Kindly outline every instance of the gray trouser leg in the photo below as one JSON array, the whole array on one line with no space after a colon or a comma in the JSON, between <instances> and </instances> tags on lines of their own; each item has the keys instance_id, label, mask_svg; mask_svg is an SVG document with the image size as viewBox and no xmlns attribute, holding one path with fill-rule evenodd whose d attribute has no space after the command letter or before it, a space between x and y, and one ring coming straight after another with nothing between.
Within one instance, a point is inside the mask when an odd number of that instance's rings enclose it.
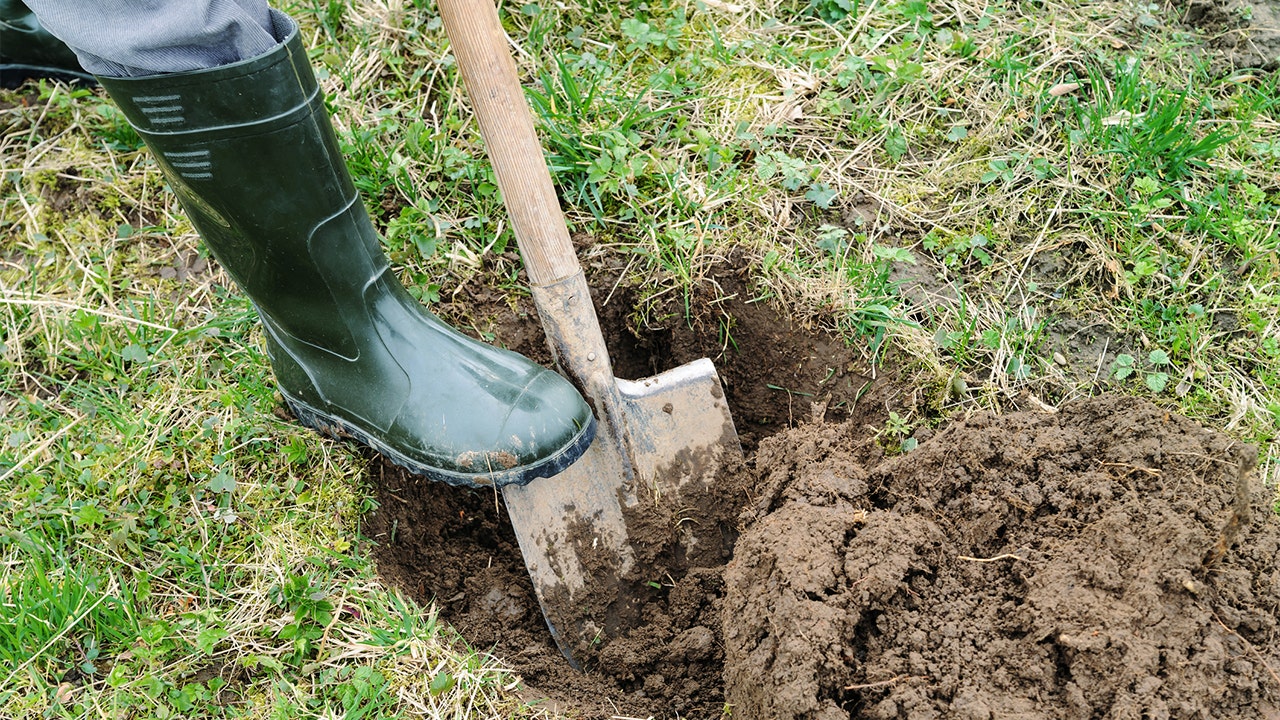
<instances>
[{"instance_id":1,"label":"gray trouser leg","mask_svg":"<svg viewBox=\"0 0 1280 720\"><path fill-rule=\"evenodd\" d=\"M42 26L73 49L86 70L96 75L115 77L133 77L211 68L258 56L279 44L271 13L265 0L23 0L36 15Z\"/></svg>"}]
</instances>

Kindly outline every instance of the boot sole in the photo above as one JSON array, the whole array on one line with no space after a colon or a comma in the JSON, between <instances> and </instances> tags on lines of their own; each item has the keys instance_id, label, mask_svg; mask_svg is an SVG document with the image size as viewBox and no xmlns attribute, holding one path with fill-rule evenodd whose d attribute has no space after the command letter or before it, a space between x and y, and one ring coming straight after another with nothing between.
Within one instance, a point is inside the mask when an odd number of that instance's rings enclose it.
<instances>
[{"instance_id":1,"label":"boot sole","mask_svg":"<svg viewBox=\"0 0 1280 720\"><path fill-rule=\"evenodd\" d=\"M392 448L361 428L291 397L282 390L281 393L290 409L301 424L329 437L340 440L352 440L371 448L397 465L414 474L451 485L473 487L500 487L508 485L524 485L535 479L554 476L575 462L589 447L596 433L597 423L594 416L569 444L550 456L532 464L477 473L466 473L425 465Z\"/></svg>"}]
</instances>

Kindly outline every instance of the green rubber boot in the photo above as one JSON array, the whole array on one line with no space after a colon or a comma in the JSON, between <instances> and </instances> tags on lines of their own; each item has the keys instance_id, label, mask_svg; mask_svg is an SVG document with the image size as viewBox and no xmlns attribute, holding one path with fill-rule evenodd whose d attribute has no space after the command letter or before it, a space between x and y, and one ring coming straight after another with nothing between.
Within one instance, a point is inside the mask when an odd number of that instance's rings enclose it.
<instances>
[{"instance_id":1,"label":"green rubber boot","mask_svg":"<svg viewBox=\"0 0 1280 720\"><path fill-rule=\"evenodd\" d=\"M597 427L588 405L567 380L519 355L475 341L451 329L421 307L396 280L345 167L295 23L281 13L274 13L278 35L287 35L282 45L262 56L214 69L139 78L98 78L152 150L184 208L215 257L254 303L267 332L267 346L282 394L301 422L332 436L355 438L411 471L445 483L475 486L519 484L558 473L584 453Z\"/></svg>"},{"instance_id":2,"label":"green rubber boot","mask_svg":"<svg viewBox=\"0 0 1280 720\"><path fill-rule=\"evenodd\" d=\"M76 56L67 45L46 31L27 7L17 0L0 0L0 88L13 89L29 79L46 78L86 84L96 84L93 76L83 71Z\"/></svg>"}]
</instances>

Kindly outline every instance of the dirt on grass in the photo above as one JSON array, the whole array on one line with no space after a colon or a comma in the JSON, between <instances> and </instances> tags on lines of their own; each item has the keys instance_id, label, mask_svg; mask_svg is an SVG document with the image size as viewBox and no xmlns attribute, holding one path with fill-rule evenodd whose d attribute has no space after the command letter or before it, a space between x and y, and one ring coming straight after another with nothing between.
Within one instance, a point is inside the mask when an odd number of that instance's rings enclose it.
<instances>
[{"instance_id":1,"label":"dirt on grass","mask_svg":"<svg viewBox=\"0 0 1280 720\"><path fill-rule=\"evenodd\" d=\"M652 514L655 529L667 528L665 543L645 549L643 569L654 590L637 629L604 645L583 674L572 670L558 652L546 628L498 493L433 485L375 460L369 477L381 505L365 522L381 575L423 602L434 601L467 643L501 658L525 678L525 697L576 717L742 718L1276 718L1280 700L1280 524L1251 471L1254 451L1140 400L1110 397L1081 401L1054 413L978 414L937 432L919 431L920 447L905 455L885 456L883 430L890 410L906 413L914 384L888 367L873 375L859 349L795 324L756 298L742 264L726 263L714 268L689 298L690 313L674 312L656 330L635 328L636 291L619 285L600 314L620 374L645 375L706 355L716 362L747 449L746 461L724 468L715 482ZM545 359L533 311L525 304L485 303L486 291L475 291L454 318L514 349Z\"/></svg>"}]
</instances>

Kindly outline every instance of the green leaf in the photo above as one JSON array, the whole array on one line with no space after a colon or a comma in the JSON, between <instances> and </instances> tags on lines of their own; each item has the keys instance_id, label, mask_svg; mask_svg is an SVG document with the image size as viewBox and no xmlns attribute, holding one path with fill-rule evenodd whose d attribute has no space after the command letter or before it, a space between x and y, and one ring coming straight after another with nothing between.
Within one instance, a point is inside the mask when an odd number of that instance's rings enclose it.
<instances>
[{"instance_id":1,"label":"green leaf","mask_svg":"<svg viewBox=\"0 0 1280 720\"><path fill-rule=\"evenodd\" d=\"M430 236L418 233L412 233L411 238L421 257L425 259L431 257L435 254L437 247L437 238L433 235Z\"/></svg>"},{"instance_id":2,"label":"green leaf","mask_svg":"<svg viewBox=\"0 0 1280 720\"><path fill-rule=\"evenodd\" d=\"M1167 385L1169 380L1169 375L1165 373L1151 373L1146 376L1145 381L1147 386L1152 392L1159 393L1163 391Z\"/></svg>"},{"instance_id":3,"label":"green leaf","mask_svg":"<svg viewBox=\"0 0 1280 720\"><path fill-rule=\"evenodd\" d=\"M121 357L126 361L138 363L146 362L149 357L148 353L142 346L135 343L127 345L121 352Z\"/></svg>"},{"instance_id":4,"label":"green leaf","mask_svg":"<svg viewBox=\"0 0 1280 720\"><path fill-rule=\"evenodd\" d=\"M650 46L658 47L667 42L668 34L659 30L647 23L633 18L629 18L621 22L621 29L624 35L632 41L627 47L627 51L632 51Z\"/></svg>"},{"instance_id":5,"label":"green leaf","mask_svg":"<svg viewBox=\"0 0 1280 720\"><path fill-rule=\"evenodd\" d=\"M1159 184L1157 180L1148 176L1143 176L1133 180L1133 186L1136 191L1148 195L1154 194L1159 188Z\"/></svg>"},{"instance_id":6,"label":"green leaf","mask_svg":"<svg viewBox=\"0 0 1280 720\"><path fill-rule=\"evenodd\" d=\"M1157 349L1151 352L1148 359L1152 365L1166 365L1170 363L1170 359L1165 350Z\"/></svg>"},{"instance_id":7,"label":"green leaf","mask_svg":"<svg viewBox=\"0 0 1280 720\"><path fill-rule=\"evenodd\" d=\"M438 696L452 689L456 681L447 671L441 671L429 682L429 692L434 696Z\"/></svg>"},{"instance_id":8,"label":"green leaf","mask_svg":"<svg viewBox=\"0 0 1280 720\"><path fill-rule=\"evenodd\" d=\"M1118 354L1114 361L1112 368L1112 376L1117 380L1124 380L1131 376L1134 372L1133 364L1135 360L1133 356L1128 354Z\"/></svg>"},{"instance_id":9,"label":"green leaf","mask_svg":"<svg viewBox=\"0 0 1280 720\"><path fill-rule=\"evenodd\" d=\"M812 201L819 207L823 209L829 208L833 200L838 194L837 190L824 183L814 183L805 195L806 199Z\"/></svg>"},{"instance_id":10,"label":"green leaf","mask_svg":"<svg viewBox=\"0 0 1280 720\"><path fill-rule=\"evenodd\" d=\"M960 141L967 137L968 133L968 128L964 125L953 125L945 136L948 141L955 143Z\"/></svg>"},{"instance_id":11,"label":"green leaf","mask_svg":"<svg viewBox=\"0 0 1280 720\"><path fill-rule=\"evenodd\" d=\"M886 152L895 160L899 160L904 157L908 149L906 138L896 127L886 138L884 147Z\"/></svg>"},{"instance_id":12,"label":"green leaf","mask_svg":"<svg viewBox=\"0 0 1280 720\"><path fill-rule=\"evenodd\" d=\"M846 245L846 240L849 236L848 230L843 227L825 224L819 227L816 246L820 249L824 250L834 255L840 255L843 251Z\"/></svg>"},{"instance_id":13,"label":"green leaf","mask_svg":"<svg viewBox=\"0 0 1280 720\"><path fill-rule=\"evenodd\" d=\"M780 170L780 165L778 161L772 153L761 153L756 155L755 160L755 171L758 178L762 180L769 180L777 174Z\"/></svg>"},{"instance_id":14,"label":"green leaf","mask_svg":"<svg viewBox=\"0 0 1280 720\"><path fill-rule=\"evenodd\" d=\"M1021 357L1017 356L1013 356L1009 360L1006 367L1006 373L1015 379L1020 380L1027 379L1030 375L1031 370Z\"/></svg>"},{"instance_id":15,"label":"green leaf","mask_svg":"<svg viewBox=\"0 0 1280 720\"><path fill-rule=\"evenodd\" d=\"M229 636L228 632L220 627L213 626L204 628L197 634L195 645L200 651L207 655L212 654L213 650L217 643Z\"/></svg>"},{"instance_id":16,"label":"green leaf","mask_svg":"<svg viewBox=\"0 0 1280 720\"><path fill-rule=\"evenodd\" d=\"M224 470L220 470L208 483L210 490L216 493L229 493L234 491L236 487L236 482L234 478Z\"/></svg>"},{"instance_id":17,"label":"green leaf","mask_svg":"<svg viewBox=\"0 0 1280 720\"><path fill-rule=\"evenodd\" d=\"M76 514L77 522L80 524L92 527L101 523L107 518L95 505L87 504L80 507Z\"/></svg>"},{"instance_id":18,"label":"green leaf","mask_svg":"<svg viewBox=\"0 0 1280 720\"><path fill-rule=\"evenodd\" d=\"M914 255L909 249L900 247L888 247L876 245L872 248L874 256L881 260L892 262L905 262L912 265L917 264L917 260Z\"/></svg>"},{"instance_id":19,"label":"green leaf","mask_svg":"<svg viewBox=\"0 0 1280 720\"><path fill-rule=\"evenodd\" d=\"M626 37L634 40L642 37L650 31L650 26L646 23L633 18L628 18L621 21L621 30Z\"/></svg>"},{"instance_id":20,"label":"green leaf","mask_svg":"<svg viewBox=\"0 0 1280 720\"><path fill-rule=\"evenodd\" d=\"M293 437L287 445L282 448L283 453L291 464L300 464L305 463L308 457L308 453L306 443L299 437Z\"/></svg>"}]
</instances>

